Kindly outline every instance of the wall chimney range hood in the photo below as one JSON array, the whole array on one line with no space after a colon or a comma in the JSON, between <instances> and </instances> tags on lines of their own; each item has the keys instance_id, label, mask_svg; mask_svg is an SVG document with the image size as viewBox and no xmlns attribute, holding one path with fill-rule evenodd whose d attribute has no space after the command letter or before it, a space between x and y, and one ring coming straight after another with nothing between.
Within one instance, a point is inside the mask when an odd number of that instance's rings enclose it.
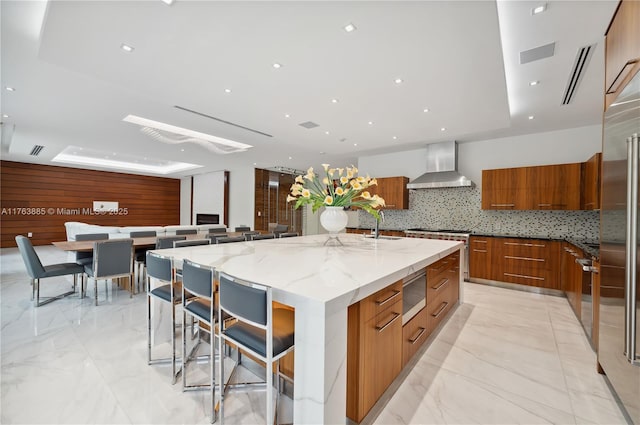
<instances>
[{"instance_id":1,"label":"wall chimney range hood","mask_svg":"<svg viewBox=\"0 0 640 425\"><path fill-rule=\"evenodd\" d=\"M413 189L450 188L455 187L471 187L475 184L457 171L457 143L454 141L431 144L426 145L427 153L427 162L426 173L408 183L406 188Z\"/></svg>"}]
</instances>

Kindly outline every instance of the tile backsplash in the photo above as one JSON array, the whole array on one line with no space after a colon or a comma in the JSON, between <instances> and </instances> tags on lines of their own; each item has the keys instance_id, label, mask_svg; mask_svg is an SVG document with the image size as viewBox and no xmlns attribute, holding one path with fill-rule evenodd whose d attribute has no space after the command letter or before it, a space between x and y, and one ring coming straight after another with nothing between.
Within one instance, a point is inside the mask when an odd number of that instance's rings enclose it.
<instances>
[{"instance_id":1,"label":"tile backsplash","mask_svg":"<svg viewBox=\"0 0 640 425\"><path fill-rule=\"evenodd\" d=\"M410 190L409 195L409 210L384 210L385 221L380 228L395 229L421 228L467 230L475 232L552 237L599 240L599 211L502 211L481 209L481 190L477 187L472 188L450 188L419 190ZM361 210L358 214L359 227L373 227L376 219Z\"/></svg>"}]
</instances>

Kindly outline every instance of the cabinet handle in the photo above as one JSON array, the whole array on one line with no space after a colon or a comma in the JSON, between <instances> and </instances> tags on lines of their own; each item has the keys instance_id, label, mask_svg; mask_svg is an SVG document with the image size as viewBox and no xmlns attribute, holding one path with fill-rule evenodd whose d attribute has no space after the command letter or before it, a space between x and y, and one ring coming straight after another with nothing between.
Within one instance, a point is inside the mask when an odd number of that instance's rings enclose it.
<instances>
[{"instance_id":1,"label":"cabinet handle","mask_svg":"<svg viewBox=\"0 0 640 425\"><path fill-rule=\"evenodd\" d=\"M565 252L571 253L575 252L569 248L565 247L564 248Z\"/></svg>"},{"instance_id":2,"label":"cabinet handle","mask_svg":"<svg viewBox=\"0 0 640 425\"><path fill-rule=\"evenodd\" d=\"M443 278L439 283L438 285L431 287L436 291L438 291L439 290L448 283L449 279L447 278Z\"/></svg>"},{"instance_id":3,"label":"cabinet handle","mask_svg":"<svg viewBox=\"0 0 640 425\"><path fill-rule=\"evenodd\" d=\"M523 257L509 256L508 256L504 256L505 259L511 259L529 261L533 261L544 262L547 260L538 258Z\"/></svg>"},{"instance_id":4,"label":"cabinet handle","mask_svg":"<svg viewBox=\"0 0 640 425\"><path fill-rule=\"evenodd\" d=\"M521 243L509 242L504 242L504 245L520 246L535 247L539 247L544 248L547 246L543 244Z\"/></svg>"},{"instance_id":5,"label":"cabinet handle","mask_svg":"<svg viewBox=\"0 0 640 425\"><path fill-rule=\"evenodd\" d=\"M400 294L401 292L397 290L393 290L393 291L392 295L391 295L386 298L382 300L376 300L375 303L379 306L383 305L391 300Z\"/></svg>"},{"instance_id":6,"label":"cabinet handle","mask_svg":"<svg viewBox=\"0 0 640 425\"><path fill-rule=\"evenodd\" d=\"M616 92L620 87L615 85L620 81L620 82L624 80L625 79L620 77L624 74L625 74L628 69L637 63L638 59L632 59L625 63L620 71L617 75L608 89L607 88L606 94L612 94ZM613 87L616 86L615 88Z\"/></svg>"},{"instance_id":7,"label":"cabinet handle","mask_svg":"<svg viewBox=\"0 0 640 425\"><path fill-rule=\"evenodd\" d=\"M539 280L543 281L546 279L543 277L537 277L524 275L508 273L504 272L506 273L502 273L506 276L517 277L527 279L535 280Z\"/></svg>"},{"instance_id":8,"label":"cabinet handle","mask_svg":"<svg viewBox=\"0 0 640 425\"><path fill-rule=\"evenodd\" d=\"M544 203L546 204L540 204L539 202L538 207L548 207L557 206L564 207L568 204L550 204Z\"/></svg>"},{"instance_id":9,"label":"cabinet handle","mask_svg":"<svg viewBox=\"0 0 640 425\"><path fill-rule=\"evenodd\" d=\"M383 325L382 326L378 325L376 325L376 328L379 333L389 326L401 316L400 313L392 313L393 317Z\"/></svg>"},{"instance_id":10,"label":"cabinet handle","mask_svg":"<svg viewBox=\"0 0 640 425\"><path fill-rule=\"evenodd\" d=\"M488 251L486 250L473 249L474 252L480 252L485 253Z\"/></svg>"},{"instance_id":11,"label":"cabinet handle","mask_svg":"<svg viewBox=\"0 0 640 425\"><path fill-rule=\"evenodd\" d=\"M449 303L447 302L443 302L437 312L432 314L433 317L436 318L445 310Z\"/></svg>"},{"instance_id":12,"label":"cabinet handle","mask_svg":"<svg viewBox=\"0 0 640 425\"><path fill-rule=\"evenodd\" d=\"M418 327L418 334L413 337L408 339L408 342L412 343L410 344L415 344L421 337L425 332L427 330L421 326L419 329Z\"/></svg>"},{"instance_id":13,"label":"cabinet handle","mask_svg":"<svg viewBox=\"0 0 640 425\"><path fill-rule=\"evenodd\" d=\"M496 207L513 207L516 205L512 203L508 203L510 204L491 204L491 206Z\"/></svg>"},{"instance_id":14,"label":"cabinet handle","mask_svg":"<svg viewBox=\"0 0 640 425\"><path fill-rule=\"evenodd\" d=\"M488 242L485 240L475 240L472 242L477 243L481 243L485 244Z\"/></svg>"}]
</instances>

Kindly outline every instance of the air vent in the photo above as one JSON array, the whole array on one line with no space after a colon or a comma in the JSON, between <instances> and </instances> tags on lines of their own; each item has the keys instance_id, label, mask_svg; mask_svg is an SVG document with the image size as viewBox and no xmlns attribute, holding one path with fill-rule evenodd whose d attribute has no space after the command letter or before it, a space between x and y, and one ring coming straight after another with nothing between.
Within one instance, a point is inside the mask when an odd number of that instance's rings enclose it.
<instances>
[{"instance_id":1,"label":"air vent","mask_svg":"<svg viewBox=\"0 0 640 425\"><path fill-rule=\"evenodd\" d=\"M319 125L313 122L309 121L301 123L299 125L305 128L310 129L314 128L319 126Z\"/></svg>"},{"instance_id":2,"label":"air vent","mask_svg":"<svg viewBox=\"0 0 640 425\"><path fill-rule=\"evenodd\" d=\"M595 45L589 45L579 49L571 71L569 77L568 82L563 97L562 105L567 105L571 103L575 95L578 86L582 79L594 50L595 50Z\"/></svg>"},{"instance_id":3,"label":"air vent","mask_svg":"<svg viewBox=\"0 0 640 425\"><path fill-rule=\"evenodd\" d=\"M523 64L543 59L554 55L555 47L555 42L542 46L538 47L528 50L520 52L520 64Z\"/></svg>"},{"instance_id":4,"label":"air vent","mask_svg":"<svg viewBox=\"0 0 640 425\"><path fill-rule=\"evenodd\" d=\"M38 156L44 148L44 146L40 145L34 145L34 146L30 152L29 155L36 156Z\"/></svg>"},{"instance_id":5,"label":"air vent","mask_svg":"<svg viewBox=\"0 0 640 425\"><path fill-rule=\"evenodd\" d=\"M202 117L208 118L222 123L236 127L242 129L258 134L269 137L274 137L267 133L260 131L247 127L231 122L200 112L183 107L174 104L174 108L179 109L183 111L198 115Z\"/></svg>"}]
</instances>

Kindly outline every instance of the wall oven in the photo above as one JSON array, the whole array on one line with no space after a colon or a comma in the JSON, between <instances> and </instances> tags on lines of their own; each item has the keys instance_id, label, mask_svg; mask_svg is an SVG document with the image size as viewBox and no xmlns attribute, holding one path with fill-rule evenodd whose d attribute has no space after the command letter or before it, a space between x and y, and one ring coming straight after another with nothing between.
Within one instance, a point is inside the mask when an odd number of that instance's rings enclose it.
<instances>
[{"instance_id":1,"label":"wall oven","mask_svg":"<svg viewBox=\"0 0 640 425\"><path fill-rule=\"evenodd\" d=\"M414 316L426 305L426 269L423 269L411 274L403 279L403 312L402 321L403 325L409 321Z\"/></svg>"}]
</instances>

